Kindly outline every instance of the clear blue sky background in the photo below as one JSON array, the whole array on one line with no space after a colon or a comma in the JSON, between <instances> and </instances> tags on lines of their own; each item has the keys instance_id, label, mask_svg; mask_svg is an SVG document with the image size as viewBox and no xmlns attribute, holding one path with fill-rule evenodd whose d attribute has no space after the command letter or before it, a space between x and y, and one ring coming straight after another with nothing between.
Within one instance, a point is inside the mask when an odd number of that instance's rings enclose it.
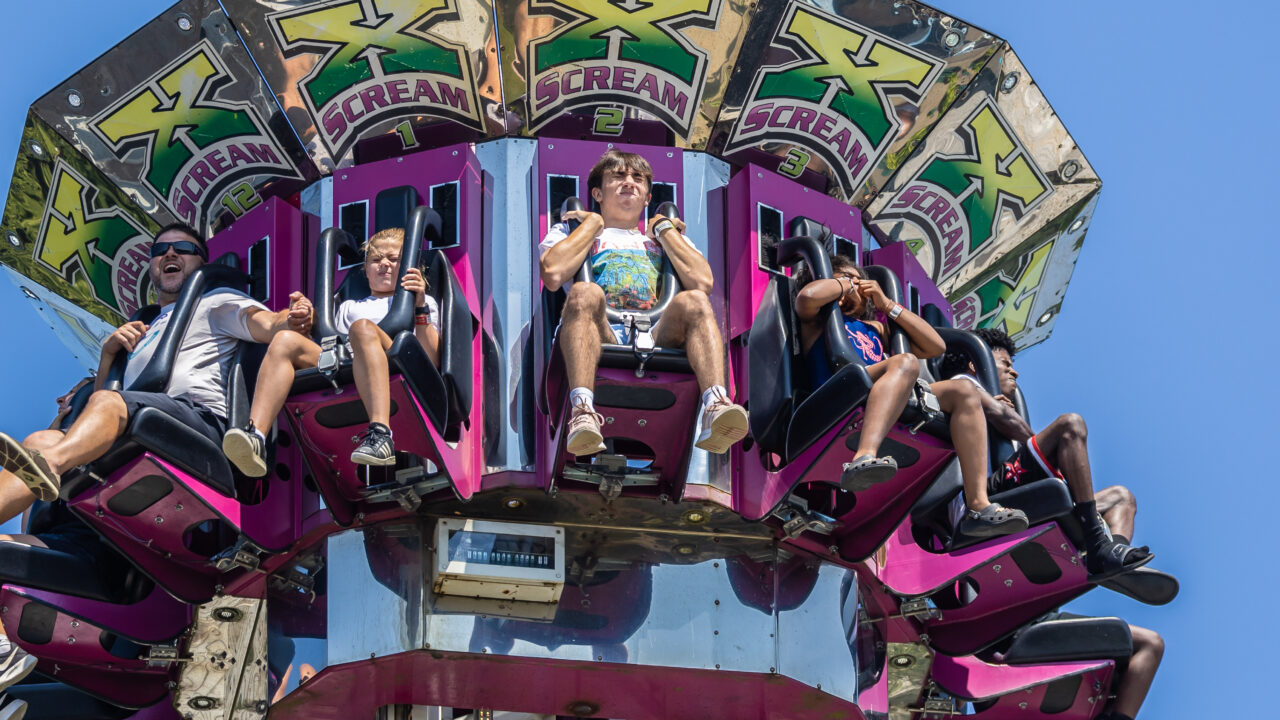
<instances>
[{"instance_id":1,"label":"clear blue sky background","mask_svg":"<svg viewBox=\"0 0 1280 720\"><path fill-rule=\"evenodd\" d=\"M1280 24L1278 4L1257 0L1239 3L998 0L936 0L935 6L1009 40L1105 182L1102 198L1052 339L1016 360L1038 428L1061 412L1077 411L1087 418L1097 485L1125 483L1139 496L1138 539L1158 552L1155 566L1180 576L1183 593L1173 605L1154 609L1100 589L1071 605L1076 612L1114 614L1162 632L1168 641L1166 659L1142 718L1263 717L1273 676L1264 661L1279 638L1267 608L1277 589L1277 564L1272 541L1280 494L1268 456L1277 441L1275 374L1269 369L1278 351L1273 324L1275 268L1280 264L1269 213L1276 208L1272 130L1276 121L1275 30ZM5 197L27 105L169 6L154 0L59 0L5 5L9 38L0 45L0 197ZM1 288L0 429L19 436L48 422L55 397L83 373L15 289L4 283Z\"/></svg>"}]
</instances>

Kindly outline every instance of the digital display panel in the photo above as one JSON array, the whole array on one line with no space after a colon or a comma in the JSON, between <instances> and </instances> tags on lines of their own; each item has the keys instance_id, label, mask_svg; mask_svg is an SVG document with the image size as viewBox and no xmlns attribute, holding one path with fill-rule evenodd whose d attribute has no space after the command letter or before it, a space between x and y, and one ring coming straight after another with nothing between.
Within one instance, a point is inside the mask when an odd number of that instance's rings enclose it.
<instances>
[{"instance_id":1,"label":"digital display panel","mask_svg":"<svg viewBox=\"0 0 1280 720\"><path fill-rule=\"evenodd\" d=\"M553 568L555 564L554 558L555 544L554 538L462 530L450 530L448 544L448 561L506 567Z\"/></svg>"}]
</instances>

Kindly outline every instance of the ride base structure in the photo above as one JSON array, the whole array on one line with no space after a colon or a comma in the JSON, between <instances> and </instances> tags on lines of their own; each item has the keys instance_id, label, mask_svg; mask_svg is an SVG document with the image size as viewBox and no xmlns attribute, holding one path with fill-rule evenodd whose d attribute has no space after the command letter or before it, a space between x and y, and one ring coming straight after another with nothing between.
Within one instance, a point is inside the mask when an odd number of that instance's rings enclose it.
<instances>
[{"instance_id":1,"label":"ride base structure","mask_svg":"<svg viewBox=\"0 0 1280 720\"><path fill-rule=\"evenodd\" d=\"M881 447L901 468L892 481L855 492L840 489L840 470L856 448L870 382L861 363L835 354L828 382L809 386L792 307L793 272L806 265L820 278L835 253L852 258L896 300L944 330L950 348L969 353L987 390L999 393L989 351L964 329L1002 327L1024 348L1049 338L1102 184L1015 53L999 36L912 1L777 2L592 0L182 0L31 106L1 227L0 262L75 355L95 367L102 339L126 319L154 317L146 247L160 226L180 220L209 233L213 262L190 277L160 346L176 348L194 300L213 287L237 287L277 310L299 289L317 304L317 342L331 336L335 303L362 295L359 245L378 229L406 227L403 267L420 265L440 310L440 364L431 363L413 335L410 299L402 290L388 316L394 468L351 464L351 437L368 423L339 341L321 368L300 371L273 431L267 478L244 478L210 442L151 408L131 418L128 436L99 461L63 477L63 501L116 561L98 565L49 548L0 547L0 618L10 639L37 657L45 682L14 686L36 717L193 719L433 717L740 718L1093 718L1103 711L1132 651L1127 624L1114 618L1036 621L1091 588L1066 486L1047 479L992 498L1028 512L1029 529L993 540L956 531L959 472L945 415L914 399ZM568 388L555 331L565 296L540 287L537 244L573 198L588 199L587 173L610 147L642 154L654 168L650 213L678 214L716 276L710 300L725 339L730 393L750 410L750 435L724 456L696 450L699 388L682 349L654 347L647 332L603 350L595 394L607 450L589 458L565 451ZM243 426L262 348L244 347L229 370L228 422ZM1147 569L1103 584L1152 603L1171 601L1177 581ZM132 389L167 387L174 356L160 349ZM907 339L895 330L887 344L905 352Z\"/></svg>"}]
</instances>

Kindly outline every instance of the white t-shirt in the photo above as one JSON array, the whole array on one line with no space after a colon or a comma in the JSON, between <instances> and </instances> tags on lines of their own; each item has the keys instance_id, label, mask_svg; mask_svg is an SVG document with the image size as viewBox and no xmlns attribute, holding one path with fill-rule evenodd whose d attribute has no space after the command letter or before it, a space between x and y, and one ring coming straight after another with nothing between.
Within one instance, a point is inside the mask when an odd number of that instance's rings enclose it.
<instances>
[{"instance_id":1,"label":"white t-shirt","mask_svg":"<svg viewBox=\"0 0 1280 720\"><path fill-rule=\"evenodd\" d=\"M252 308L266 310L265 306L243 293L228 289L218 289L205 294L198 302L176 356L166 393L173 397L184 397L209 409L221 417L226 417L226 371L239 342L253 342L247 323L248 311ZM123 382L126 389L134 382L150 361L171 316L174 305L170 304L163 308L128 357Z\"/></svg>"},{"instance_id":2,"label":"white t-shirt","mask_svg":"<svg viewBox=\"0 0 1280 720\"><path fill-rule=\"evenodd\" d=\"M366 319L376 323L381 321L389 311L392 296L379 297L375 296L371 296L358 300L348 300L341 303L335 314L335 330L342 335L347 335L355 321L362 319ZM438 305L433 297L426 295L426 305L430 322L434 325L439 326L438 313Z\"/></svg>"},{"instance_id":3,"label":"white t-shirt","mask_svg":"<svg viewBox=\"0 0 1280 720\"><path fill-rule=\"evenodd\" d=\"M608 305L618 309L648 310L653 307L660 295L659 284L664 256L662 246L637 229L604 228L596 238L588 256L594 282L603 288ZM538 245L542 254L568 236L569 229L566 223L556 223ZM681 236L697 252L696 247L687 236ZM564 287L567 291L571 283L566 283Z\"/></svg>"}]
</instances>

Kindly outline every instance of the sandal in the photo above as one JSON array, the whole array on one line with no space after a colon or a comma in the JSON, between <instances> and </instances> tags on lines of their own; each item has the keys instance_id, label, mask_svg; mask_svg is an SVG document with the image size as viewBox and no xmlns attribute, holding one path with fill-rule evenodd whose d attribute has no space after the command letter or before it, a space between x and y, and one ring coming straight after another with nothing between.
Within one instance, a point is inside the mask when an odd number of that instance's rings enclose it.
<instances>
[{"instance_id":1,"label":"sandal","mask_svg":"<svg viewBox=\"0 0 1280 720\"><path fill-rule=\"evenodd\" d=\"M852 462L844 463L841 478L841 486L846 490L857 492L887 481L893 478L899 468L895 460L892 456L877 457L870 455L865 455L855 458Z\"/></svg>"},{"instance_id":2,"label":"sandal","mask_svg":"<svg viewBox=\"0 0 1280 720\"><path fill-rule=\"evenodd\" d=\"M981 511L967 510L959 525L959 533L971 537L991 537L1019 532L1027 529L1029 523L1026 515L1022 510L1006 508L994 501Z\"/></svg>"},{"instance_id":3,"label":"sandal","mask_svg":"<svg viewBox=\"0 0 1280 720\"><path fill-rule=\"evenodd\" d=\"M1133 546L1115 541L1100 546L1096 551L1089 551L1087 565L1089 572L1088 581L1094 583L1099 583L1121 574L1129 572L1145 565L1153 559L1154 555L1147 546Z\"/></svg>"}]
</instances>

